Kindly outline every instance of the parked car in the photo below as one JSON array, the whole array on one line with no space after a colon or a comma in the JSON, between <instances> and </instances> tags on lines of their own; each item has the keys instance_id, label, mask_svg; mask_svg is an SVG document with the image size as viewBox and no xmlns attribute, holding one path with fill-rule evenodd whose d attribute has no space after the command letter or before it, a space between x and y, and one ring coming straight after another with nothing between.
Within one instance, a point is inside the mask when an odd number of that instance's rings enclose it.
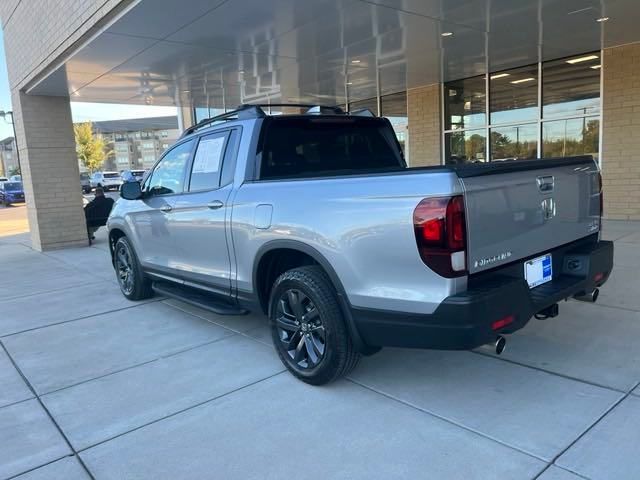
<instances>
[{"instance_id":1,"label":"parked car","mask_svg":"<svg viewBox=\"0 0 640 480\"><path fill-rule=\"evenodd\" d=\"M471 349L487 343L501 353L506 335L522 328L532 318L556 317L560 300L571 298L593 302L612 271L613 243L600 239L602 200L600 172L592 157L583 157L408 168L389 120L372 116L343 114L339 109L310 108L307 114L267 116L259 106L247 106L189 128L155 165L142 185L126 183L108 221L111 254L121 291L130 300L144 299L155 291L224 314L242 314L252 310L269 315L273 341L280 359L292 374L310 384L325 384L350 372L362 354L372 354L384 346L447 349Z\"/></svg>"},{"instance_id":2,"label":"parked car","mask_svg":"<svg viewBox=\"0 0 640 480\"><path fill-rule=\"evenodd\" d=\"M87 173L80 173L80 182L81 188L83 193L87 194L91 192L92 189L91 184L91 179L89 174Z\"/></svg>"},{"instance_id":3,"label":"parked car","mask_svg":"<svg viewBox=\"0 0 640 480\"><path fill-rule=\"evenodd\" d=\"M1 183L9 181L10 180L6 177L4 177L0 176L0 183Z\"/></svg>"},{"instance_id":4,"label":"parked car","mask_svg":"<svg viewBox=\"0 0 640 480\"><path fill-rule=\"evenodd\" d=\"M121 177L123 181L123 182L130 181L137 181L139 182L143 180L144 175L146 172L146 170L125 170L121 172Z\"/></svg>"},{"instance_id":5,"label":"parked car","mask_svg":"<svg viewBox=\"0 0 640 480\"><path fill-rule=\"evenodd\" d=\"M119 189L123 182L120 173L116 172L109 172L95 172L90 178L90 184L91 188L101 187L105 190L115 190Z\"/></svg>"},{"instance_id":6,"label":"parked car","mask_svg":"<svg viewBox=\"0 0 640 480\"><path fill-rule=\"evenodd\" d=\"M20 182L5 181L0 183L0 204L7 206L16 203L21 203L25 201L23 186L24 185Z\"/></svg>"}]
</instances>

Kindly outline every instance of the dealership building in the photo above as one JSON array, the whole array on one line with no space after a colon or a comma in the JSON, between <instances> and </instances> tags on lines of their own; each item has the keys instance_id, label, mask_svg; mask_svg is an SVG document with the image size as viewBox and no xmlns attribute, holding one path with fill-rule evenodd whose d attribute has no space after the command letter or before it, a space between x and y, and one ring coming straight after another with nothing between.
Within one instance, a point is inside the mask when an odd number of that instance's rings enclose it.
<instances>
[{"instance_id":1,"label":"dealership building","mask_svg":"<svg viewBox=\"0 0 640 480\"><path fill-rule=\"evenodd\" d=\"M176 0L2 0L0 7L16 128L34 247L42 250L87 244L69 101L178 106L180 127L245 103L274 104L288 102L342 106L348 110L367 108L391 120L410 166L583 155L593 155L602 165L605 193L605 217L612 219L640 220L640 33L640 1L631 0L190 0L188 6ZM64 188L53 191L47 184L53 178Z\"/></svg>"}]
</instances>

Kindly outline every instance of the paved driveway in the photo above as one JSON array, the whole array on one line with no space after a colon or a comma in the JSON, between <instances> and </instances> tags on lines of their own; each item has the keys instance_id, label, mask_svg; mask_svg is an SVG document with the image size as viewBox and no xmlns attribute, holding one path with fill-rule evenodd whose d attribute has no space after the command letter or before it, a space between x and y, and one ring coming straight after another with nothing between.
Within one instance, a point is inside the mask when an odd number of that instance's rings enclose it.
<instances>
[{"instance_id":1,"label":"paved driveway","mask_svg":"<svg viewBox=\"0 0 640 480\"><path fill-rule=\"evenodd\" d=\"M521 479L640 479L640 262L640 223L607 222L606 237L616 240L616 269L595 306L572 301L562 304L560 318L531 322L523 331L509 337L506 353L498 359L488 351L447 352L388 349L363 361L349 379L318 389L294 380L283 368L272 349L265 319L260 316L221 317L172 300L156 298L140 304L122 298L111 271L103 231L93 247L42 254L30 250L26 234L0 237L0 479L166 479L400 478Z\"/></svg>"}]
</instances>

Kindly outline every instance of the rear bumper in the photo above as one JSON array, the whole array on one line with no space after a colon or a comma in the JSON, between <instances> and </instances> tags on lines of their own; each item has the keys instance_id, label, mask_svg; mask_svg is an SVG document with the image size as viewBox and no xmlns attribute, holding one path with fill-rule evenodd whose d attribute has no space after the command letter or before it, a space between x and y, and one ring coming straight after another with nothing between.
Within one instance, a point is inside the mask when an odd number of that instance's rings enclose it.
<instances>
[{"instance_id":1,"label":"rear bumper","mask_svg":"<svg viewBox=\"0 0 640 480\"><path fill-rule=\"evenodd\" d=\"M366 345L460 350L473 348L494 341L499 334L511 333L524 327L534 314L564 299L589 292L605 283L611 272L613 264L613 243L606 241L579 244L575 243L553 250L554 280L533 289L529 288L522 274L522 262L517 262L512 268L504 269L474 278L470 277L467 291L446 298L432 314L416 314L352 308L352 316L359 333ZM504 328L493 330L492 323L513 315L513 322Z\"/></svg>"}]
</instances>

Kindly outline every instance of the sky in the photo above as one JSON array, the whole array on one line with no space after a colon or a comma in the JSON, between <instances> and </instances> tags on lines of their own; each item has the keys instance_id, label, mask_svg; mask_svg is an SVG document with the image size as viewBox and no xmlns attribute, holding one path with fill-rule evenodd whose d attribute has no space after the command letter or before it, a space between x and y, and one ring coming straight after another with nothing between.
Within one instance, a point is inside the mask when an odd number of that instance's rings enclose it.
<instances>
[{"instance_id":1,"label":"sky","mask_svg":"<svg viewBox=\"0 0 640 480\"><path fill-rule=\"evenodd\" d=\"M172 107L166 107L135 105L99 104L78 102L71 102L71 109L74 122L111 120L176 115L176 108ZM8 111L12 110L9 85L6 64L2 29L0 27L0 110ZM0 140L13 135L12 125L0 117Z\"/></svg>"}]
</instances>

